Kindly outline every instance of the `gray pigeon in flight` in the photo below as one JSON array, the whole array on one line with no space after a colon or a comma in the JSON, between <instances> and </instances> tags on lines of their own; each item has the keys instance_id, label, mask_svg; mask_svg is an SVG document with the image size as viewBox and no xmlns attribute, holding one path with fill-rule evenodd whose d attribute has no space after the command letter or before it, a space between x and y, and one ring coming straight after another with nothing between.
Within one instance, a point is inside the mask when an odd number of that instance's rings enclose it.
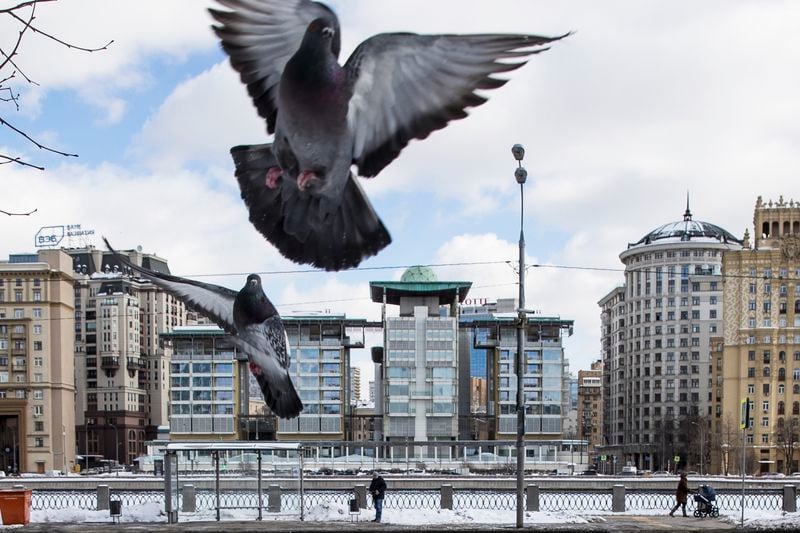
<instances>
[{"instance_id":1,"label":"gray pigeon in flight","mask_svg":"<svg viewBox=\"0 0 800 533\"><path fill-rule=\"evenodd\" d=\"M230 335L233 345L247 356L250 369L258 382L267 405L279 417L289 419L297 416L304 406L295 389L289 374L290 356L287 345L287 336L278 312L263 291L260 277L254 273L248 276L244 287L238 292L222 287L153 271L137 265L111 247L108 241L104 238L105 245L121 263L136 272L142 277L182 301L187 307L200 313L212 320Z\"/></svg>"},{"instance_id":2,"label":"gray pigeon in flight","mask_svg":"<svg viewBox=\"0 0 800 533\"><path fill-rule=\"evenodd\" d=\"M329 270L351 269L389 244L391 239L350 169L355 164L358 176L373 177L395 159L411 139L423 139L452 120L467 117L466 108L478 106L488 100L474 91L498 88L508 81L491 75L514 70L525 64L527 57L548 49L540 46L566 37L500 34L448 35L422 35L410 33L376 34L360 44L343 66L339 65L340 31L337 16L324 4L308 0L216 0L231 11L209 9L218 24L212 26L231 62L274 138L273 144L233 147L232 153L242 194L253 225L289 259Z\"/></svg>"}]
</instances>

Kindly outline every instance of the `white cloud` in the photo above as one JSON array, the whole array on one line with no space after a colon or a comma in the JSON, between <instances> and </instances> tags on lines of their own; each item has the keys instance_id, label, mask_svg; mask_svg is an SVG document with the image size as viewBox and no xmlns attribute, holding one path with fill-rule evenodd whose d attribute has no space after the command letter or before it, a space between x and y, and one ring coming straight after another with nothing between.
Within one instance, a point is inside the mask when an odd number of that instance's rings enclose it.
<instances>
[{"instance_id":1,"label":"white cloud","mask_svg":"<svg viewBox=\"0 0 800 533\"><path fill-rule=\"evenodd\" d=\"M38 85L25 84L18 73L15 89L22 92L23 109L28 113L36 113L40 108L40 101L46 92L63 89L76 90L88 104L97 104L106 111L105 123L118 121L124 109L117 92L146 84L154 74L147 63L156 59L166 62L182 62L193 53L211 49L217 44L210 29L211 19L206 10L211 1L173 0L165 2L82 0L77 2L41 3L37 5L34 23L36 27L71 45L87 48L99 48L114 40L107 49L90 53L60 45L42 35L26 32L14 62ZM10 36L2 41L3 50L11 50L9 38L15 38L20 26L9 17L1 17L0 34Z\"/></svg>"},{"instance_id":2,"label":"white cloud","mask_svg":"<svg viewBox=\"0 0 800 533\"><path fill-rule=\"evenodd\" d=\"M800 160L800 102L795 94L800 74L793 66L800 51L800 37L793 25L800 12L797 2L712 1L700 3L614 1L596 2L496 1L342 0L334 2L343 26L345 56L363 39L379 31L576 33L508 75L510 83L488 94L489 102L425 140L412 142L395 162L364 187L376 205L385 209L395 243L370 263L379 265L517 259L518 192L510 146L518 141L526 146L525 224L529 263L620 268L618 253L653 228L681 217L688 189L695 218L715 223L740 236L751 225L755 197L793 196ZM116 39L110 50L92 54L68 51L38 38L27 42L22 56L32 77L43 85L25 95L23 114L40 117L37 132L63 131L48 122L46 90L70 89L100 109L107 128L117 125L155 88L168 95L150 111L129 144L108 155L109 163L86 166L65 164L42 173L4 166L2 207L20 211L41 207L31 219L3 219L3 252L29 250L38 226L76 221L107 233L120 247L142 245L167 257L176 273L218 273L298 269L283 259L251 228L231 175L230 146L264 142L264 127L232 69L211 51L217 47L203 1L148 2L84 0L41 6L41 25L71 41L93 45ZM529 271L527 297L531 307L575 321L575 336L566 342L573 369L587 365L599 352L599 311L596 302L624 278L618 272L536 267ZM266 283L274 302L303 310L325 309L373 318L380 306L369 301L367 280L398 276L397 272L268 276ZM515 273L507 264L436 269L441 278L470 280L476 297L516 296ZM186 73L173 88L159 85L168 68ZM224 276L210 280L235 286L241 278Z\"/></svg>"},{"instance_id":3,"label":"white cloud","mask_svg":"<svg viewBox=\"0 0 800 533\"><path fill-rule=\"evenodd\" d=\"M191 162L221 165L232 168L229 153L230 147L240 144L259 144L267 141L266 124L258 115L238 77L225 61L218 64L177 86L160 107L145 123L136 138L129 152L153 168L178 168Z\"/></svg>"}]
</instances>

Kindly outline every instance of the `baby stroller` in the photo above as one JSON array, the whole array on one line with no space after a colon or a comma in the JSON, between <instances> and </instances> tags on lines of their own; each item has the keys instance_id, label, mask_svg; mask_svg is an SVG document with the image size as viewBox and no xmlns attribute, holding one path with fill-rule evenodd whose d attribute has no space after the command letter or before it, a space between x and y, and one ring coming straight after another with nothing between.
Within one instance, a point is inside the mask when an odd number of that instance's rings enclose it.
<instances>
[{"instance_id":1,"label":"baby stroller","mask_svg":"<svg viewBox=\"0 0 800 533\"><path fill-rule=\"evenodd\" d=\"M708 485L701 485L693 497L696 504L696 508L694 512L694 517L704 517L708 516L715 517L719 517L719 508L715 505L716 497L715 489Z\"/></svg>"}]
</instances>

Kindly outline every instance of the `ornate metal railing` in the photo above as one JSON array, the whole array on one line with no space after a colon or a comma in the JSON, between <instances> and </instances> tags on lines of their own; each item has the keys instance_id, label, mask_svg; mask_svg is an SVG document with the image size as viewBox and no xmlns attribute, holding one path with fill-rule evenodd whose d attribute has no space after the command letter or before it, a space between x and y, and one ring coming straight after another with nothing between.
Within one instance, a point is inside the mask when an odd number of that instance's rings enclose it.
<instances>
[{"instance_id":1,"label":"ornate metal railing","mask_svg":"<svg viewBox=\"0 0 800 533\"><path fill-rule=\"evenodd\" d=\"M585 489L581 490L540 490L539 499L540 511L597 511L610 512L612 508L612 494L610 489ZM97 507L97 490L68 490L34 489L32 493L32 510L74 509L93 510ZM516 492L508 490L453 490L453 510L483 509L494 510L512 510L516 508ZM440 490L389 490L383 506L390 509L439 509L441 504ZM648 510L667 510L674 505L674 491L653 489L627 489L625 503L627 511ZM761 489L745 492L745 510L780 511L783 507L783 491L779 489ZM351 490L307 490L304 494L304 505L307 510L320 505L333 505L346 506L355 493ZM111 490L111 499L120 499L124 508L150 502L164 503L164 491L144 490ZM228 490L220 492L220 508L257 509L259 495L253 490ZM721 511L733 511L741 509L741 492L734 490L718 490L715 503ZM214 510L218 504L214 490L198 490L195 497L197 510ZM281 493L281 511L289 513L300 511L300 493L294 490ZM261 501L264 508L268 506L268 494L265 488ZM694 502L691 496L686 508L694 511ZM372 499L367 496L368 507L372 508Z\"/></svg>"},{"instance_id":2,"label":"ornate metal railing","mask_svg":"<svg viewBox=\"0 0 800 533\"><path fill-rule=\"evenodd\" d=\"M580 510L589 511L610 511L612 508L612 494L610 489L588 489L577 491L540 491L540 511L547 511Z\"/></svg>"},{"instance_id":3,"label":"ornate metal railing","mask_svg":"<svg viewBox=\"0 0 800 533\"><path fill-rule=\"evenodd\" d=\"M627 489L626 494L626 510L647 510L670 509L675 503L674 491L668 490L643 490ZM783 489L761 489L756 492L746 491L744 504L746 510L769 510L780 511L783 507ZM716 490L716 500L714 504L722 511L735 511L741 509L742 497L741 491L730 489ZM693 511L695 507L694 498L690 495L687 501L687 510Z\"/></svg>"},{"instance_id":4,"label":"ornate metal railing","mask_svg":"<svg viewBox=\"0 0 800 533\"><path fill-rule=\"evenodd\" d=\"M56 490L32 490L31 507L35 510L52 510L72 508L72 509L93 510L97 507L97 490L72 490L68 491Z\"/></svg>"}]
</instances>

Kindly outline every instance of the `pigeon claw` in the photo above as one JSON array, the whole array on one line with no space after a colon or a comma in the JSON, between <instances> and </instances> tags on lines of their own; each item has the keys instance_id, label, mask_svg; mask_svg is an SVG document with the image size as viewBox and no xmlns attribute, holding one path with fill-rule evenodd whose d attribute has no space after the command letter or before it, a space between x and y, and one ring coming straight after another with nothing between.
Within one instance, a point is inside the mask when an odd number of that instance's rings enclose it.
<instances>
[{"instance_id":1,"label":"pigeon claw","mask_svg":"<svg viewBox=\"0 0 800 533\"><path fill-rule=\"evenodd\" d=\"M266 175L265 183L266 187L270 189L274 189L278 187L278 180L282 174L282 168L275 166L268 168Z\"/></svg>"},{"instance_id":2,"label":"pigeon claw","mask_svg":"<svg viewBox=\"0 0 800 533\"><path fill-rule=\"evenodd\" d=\"M305 190L308 186L311 181L318 178L316 174L312 171L304 171L299 174L297 179L297 183L300 190Z\"/></svg>"},{"instance_id":3,"label":"pigeon claw","mask_svg":"<svg viewBox=\"0 0 800 533\"><path fill-rule=\"evenodd\" d=\"M260 367L254 363L250 361L249 366L250 370L253 375L258 375L262 372Z\"/></svg>"}]
</instances>

